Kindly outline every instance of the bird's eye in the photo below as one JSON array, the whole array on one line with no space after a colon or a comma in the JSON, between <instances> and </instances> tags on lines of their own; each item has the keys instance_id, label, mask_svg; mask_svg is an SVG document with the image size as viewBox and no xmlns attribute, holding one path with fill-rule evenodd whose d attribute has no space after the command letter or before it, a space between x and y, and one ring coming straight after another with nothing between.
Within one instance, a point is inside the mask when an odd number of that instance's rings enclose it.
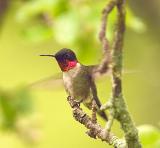
<instances>
[{"instance_id":1,"label":"bird's eye","mask_svg":"<svg viewBox=\"0 0 160 148\"><path fill-rule=\"evenodd\" d=\"M64 57L65 59L69 59L67 58L71 57L67 54L65 54Z\"/></svg>"}]
</instances>

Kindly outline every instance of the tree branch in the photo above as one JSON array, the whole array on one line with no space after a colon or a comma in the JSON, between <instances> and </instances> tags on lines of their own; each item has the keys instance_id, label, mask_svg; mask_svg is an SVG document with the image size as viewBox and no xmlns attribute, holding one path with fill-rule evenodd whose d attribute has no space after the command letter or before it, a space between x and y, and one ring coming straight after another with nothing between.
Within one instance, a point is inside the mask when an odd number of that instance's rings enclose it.
<instances>
[{"instance_id":1,"label":"tree branch","mask_svg":"<svg viewBox=\"0 0 160 148\"><path fill-rule=\"evenodd\" d=\"M76 102L75 99L69 96L67 99L70 105L73 110L73 116L75 119L77 121L84 125L86 128L92 130L97 137L103 141L107 142L108 143L111 145L112 145L116 148L126 148L126 145L125 140L117 138L114 134L109 132L109 133L106 134L105 129L101 127L98 123L93 123L90 117L84 112L82 110L79 105L80 104Z\"/></svg>"},{"instance_id":2,"label":"tree branch","mask_svg":"<svg viewBox=\"0 0 160 148\"><path fill-rule=\"evenodd\" d=\"M122 74L122 66L123 42L125 27L125 0L118 0L117 6L117 19L118 17L116 28L113 44L112 48L113 52L113 57L112 62L113 60L112 73L112 100L111 100L115 117L114 118L118 120L120 123L125 134L126 143L127 143L129 148L140 148L141 146L138 136L138 132L133 122L126 106L122 92L122 82L121 78Z\"/></svg>"},{"instance_id":3,"label":"tree branch","mask_svg":"<svg viewBox=\"0 0 160 148\"><path fill-rule=\"evenodd\" d=\"M101 62L94 70L94 75L96 74L100 74L100 75L106 72L110 69L112 70L112 97L109 102L102 106L102 110L109 109L110 111L110 116L109 120L106 125L106 128L102 128L99 124L95 123L93 123L90 117L85 113L82 110L79 106L74 100L75 98L68 97L68 101L70 104L73 110L73 117L87 128L93 131L94 131L94 135L95 135L100 139L107 142L117 148L141 148L141 145L139 141L138 132L133 122L126 106L122 92L122 79L121 81L122 73L122 64L123 44L125 28L125 0L110 0L110 1L105 7L102 12L102 21L100 35L99 33L99 38L102 44L103 48L103 58ZM115 33L112 46L110 44L108 40L106 35L107 25L107 19L109 14L113 9L115 6L117 9L117 20ZM114 134L110 132L111 127L114 119L118 120L120 123L125 135L125 140L120 139L115 136ZM111 53L112 50L112 55Z\"/></svg>"},{"instance_id":4,"label":"tree branch","mask_svg":"<svg viewBox=\"0 0 160 148\"><path fill-rule=\"evenodd\" d=\"M106 31L107 33L107 22L109 13L110 13L115 6L117 2L116 0L111 0L105 7L102 11L102 18L101 25L101 29L99 33L99 39L102 44L103 52L103 57L101 63L96 68L93 73L95 74L93 75L100 75L106 73L110 69L110 65L112 61L111 54L111 49L109 41L108 42Z\"/></svg>"}]
</instances>

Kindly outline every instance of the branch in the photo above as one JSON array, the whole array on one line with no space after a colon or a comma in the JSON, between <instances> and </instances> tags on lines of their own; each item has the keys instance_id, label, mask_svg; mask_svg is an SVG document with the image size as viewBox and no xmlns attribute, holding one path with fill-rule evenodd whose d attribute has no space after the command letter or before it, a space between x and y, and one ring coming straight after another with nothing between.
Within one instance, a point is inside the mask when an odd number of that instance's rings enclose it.
<instances>
[{"instance_id":1,"label":"branch","mask_svg":"<svg viewBox=\"0 0 160 148\"><path fill-rule=\"evenodd\" d=\"M76 121L80 122L82 124L88 129L92 130L97 137L103 141L104 141L108 143L111 145L112 145L116 148L126 148L126 145L125 140L117 138L114 134L109 132L109 133L106 134L105 129L102 128L99 124L95 123L93 123L90 117L80 108L79 103L76 102L75 99L69 96L67 99L70 105L73 110L73 115Z\"/></svg>"},{"instance_id":2,"label":"branch","mask_svg":"<svg viewBox=\"0 0 160 148\"><path fill-rule=\"evenodd\" d=\"M141 145L139 141L138 132L133 122L126 106L122 92L122 79L121 81L122 73L122 59L123 47L123 43L125 28L125 0L110 0L110 1L105 7L103 10L102 15L102 21L100 35L99 33L99 38L103 46L103 58L101 62L94 70L94 75L100 74L100 75L106 72L110 69L112 70L112 97L109 102L105 104L102 108L104 110L108 108L110 112L109 120L106 125L106 128L102 128L99 124L95 123L93 123L91 119L87 114L83 112L78 103L74 101L75 98L68 97L68 101L70 104L73 110L73 117L87 128L94 132L94 136L95 135L100 139L112 145L117 148L141 148ZM110 44L108 40L106 35L107 27L107 20L108 16L113 9L115 6L117 9L117 20L115 33L112 46ZM117 119L120 123L125 135L125 140L120 139L115 136L114 134L110 132L111 127L114 119ZM112 50L112 55L111 53Z\"/></svg>"},{"instance_id":3,"label":"branch","mask_svg":"<svg viewBox=\"0 0 160 148\"><path fill-rule=\"evenodd\" d=\"M109 40L108 42L106 31L107 33L107 22L109 13L112 11L115 6L117 2L116 0L111 0L105 7L102 11L102 18L101 25L101 29L99 33L99 39L102 44L103 52L103 57L101 63L96 68L93 73L95 74L93 75L100 75L105 73L109 71L107 70L110 70L110 66L112 61L111 54L111 50Z\"/></svg>"},{"instance_id":4,"label":"branch","mask_svg":"<svg viewBox=\"0 0 160 148\"><path fill-rule=\"evenodd\" d=\"M125 103L124 98L122 92L122 82L121 78L122 74L122 61L123 47L123 43L125 27L125 0L117 0L117 2L118 2L116 6L117 8L117 21L115 34L112 48L113 52L113 56L112 63L113 61L112 70L112 100L111 98L112 105L112 110L114 113L114 118L118 120L120 123L125 135L126 142L129 148L141 148L141 145L139 141L138 132L134 123L132 120Z\"/></svg>"}]
</instances>

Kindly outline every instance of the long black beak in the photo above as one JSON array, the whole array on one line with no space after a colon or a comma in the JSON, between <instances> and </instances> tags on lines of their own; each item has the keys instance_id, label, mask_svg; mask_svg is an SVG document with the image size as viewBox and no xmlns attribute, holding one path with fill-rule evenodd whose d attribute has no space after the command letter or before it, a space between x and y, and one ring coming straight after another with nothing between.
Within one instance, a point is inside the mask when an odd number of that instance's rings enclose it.
<instances>
[{"instance_id":1,"label":"long black beak","mask_svg":"<svg viewBox=\"0 0 160 148\"><path fill-rule=\"evenodd\" d=\"M39 56L44 56L55 57L55 55L41 55Z\"/></svg>"}]
</instances>

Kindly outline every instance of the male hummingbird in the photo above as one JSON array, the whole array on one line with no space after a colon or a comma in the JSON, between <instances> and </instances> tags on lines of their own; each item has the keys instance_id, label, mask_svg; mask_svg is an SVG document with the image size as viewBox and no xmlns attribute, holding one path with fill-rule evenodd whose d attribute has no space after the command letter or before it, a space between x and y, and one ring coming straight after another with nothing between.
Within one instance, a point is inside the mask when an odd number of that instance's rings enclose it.
<instances>
[{"instance_id":1,"label":"male hummingbird","mask_svg":"<svg viewBox=\"0 0 160 148\"><path fill-rule=\"evenodd\" d=\"M96 103L97 107L97 112L101 117L107 121L108 119L104 111L100 111L101 104L99 99L97 95L97 89L94 81L93 74L93 69L97 66L95 65L91 66L87 66L83 65L78 61L76 56L74 52L71 49L63 48L54 55L39 55L42 56L49 56L55 58L63 74L63 80L66 91L67 92L69 96L73 97L77 102L81 102L87 107L90 109L92 108L92 101L93 99Z\"/></svg>"}]
</instances>

